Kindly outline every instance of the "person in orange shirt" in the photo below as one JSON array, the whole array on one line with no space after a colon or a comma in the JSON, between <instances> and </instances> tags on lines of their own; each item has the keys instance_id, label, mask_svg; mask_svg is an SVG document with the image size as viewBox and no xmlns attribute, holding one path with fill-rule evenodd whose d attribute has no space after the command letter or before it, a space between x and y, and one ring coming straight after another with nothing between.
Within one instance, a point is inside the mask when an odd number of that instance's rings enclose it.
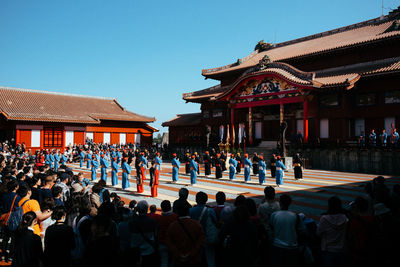
<instances>
[{"instance_id":1,"label":"person in orange shirt","mask_svg":"<svg viewBox=\"0 0 400 267\"><path fill-rule=\"evenodd\" d=\"M22 207L23 213L24 214L30 211L35 212L36 215L39 222L35 224L33 228L34 230L34 234L41 236L40 235L40 228L39 223L44 220L50 217L52 213L52 211L48 210L42 212L38 201L30 198L32 194L31 188L26 185L21 185L17 191L18 195L22 198L19 202L18 205Z\"/></svg>"}]
</instances>

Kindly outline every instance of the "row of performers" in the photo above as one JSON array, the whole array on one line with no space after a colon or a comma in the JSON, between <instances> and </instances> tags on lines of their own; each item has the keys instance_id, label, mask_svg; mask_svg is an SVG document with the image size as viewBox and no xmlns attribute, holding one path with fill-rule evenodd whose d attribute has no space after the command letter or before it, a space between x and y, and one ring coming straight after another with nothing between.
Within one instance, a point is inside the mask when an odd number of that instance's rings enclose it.
<instances>
[{"instance_id":1,"label":"row of performers","mask_svg":"<svg viewBox=\"0 0 400 267\"><path fill-rule=\"evenodd\" d=\"M244 182L250 182L250 171L253 167L253 174L258 175L260 185L265 184L265 181L267 166L263 158L263 156L255 154L256 161L253 156L253 162L249 159L248 154L244 154L243 160L238 153L236 156L232 154L228 161L229 165L229 179L235 181L236 173L240 173L242 166L244 169ZM226 169L225 164L225 160L221 158L221 154L216 154L216 157L212 159L209 155L209 151L206 151L203 160L204 164L205 174L208 177L211 173L211 167L215 166L215 178L218 179L222 178L222 174ZM186 154L185 161L185 171L187 175L190 175L191 179L191 185L196 184L197 176L199 174L200 166L198 154L196 153L190 157L190 160ZM270 163L271 177L276 179L277 186L283 184L283 172L286 168L282 162L281 157L273 154ZM298 154L297 153L293 160L295 179L302 179L302 169L303 163ZM173 182L177 182L178 178L180 163L175 153L173 154L172 167L172 172Z\"/></svg>"},{"instance_id":2,"label":"row of performers","mask_svg":"<svg viewBox=\"0 0 400 267\"><path fill-rule=\"evenodd\" d=\"M148 166L148 161L143 152L141 152L139 156L137 156L135 161L136 175L137 193L143 193L144 191L143 185L146 178L146 172L148 168L150 175L150 179L151 197L158 197L157 189L159 182L159 176L162 162L159 152L151 163L151 167ZM117 157L111 158L111 163L106 159L104 154L102 154L99 161L94 154L91 161L91 180L95 181L97 177L97 170L100 166L101 175L100 178L107 182L107 169L111 168L111 182L114 187L118 184L118 172L120 168L119 163L118 165ZM132 167L128 160L128 157L123 157L121 165L122 175L122 189L126 189L130 187L129 176L132 171Z\"/></svg>"}]
</instances>

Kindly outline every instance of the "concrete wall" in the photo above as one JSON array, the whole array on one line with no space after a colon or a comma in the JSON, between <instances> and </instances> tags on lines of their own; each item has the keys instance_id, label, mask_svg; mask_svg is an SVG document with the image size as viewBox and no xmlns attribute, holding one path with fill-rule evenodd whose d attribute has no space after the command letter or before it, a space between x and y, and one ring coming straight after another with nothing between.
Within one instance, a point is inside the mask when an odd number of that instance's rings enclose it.
<instances>
[{"instance_id":1,"label":"concrete wall","mask_svg":"<svg viewBox=\"0 0 400 267\"><path fill-rule=\"evenodd\" d=\"M306 159L307 168L328 170L332 170L348 172L354 172L375 174L396 175L400 175L400 151L369 150L347 150L330 148L332 149L317 149L295 150L290 150L288 155L293 155L297 152L299 152L302 158Z\"/></svg>"}]
</instances>

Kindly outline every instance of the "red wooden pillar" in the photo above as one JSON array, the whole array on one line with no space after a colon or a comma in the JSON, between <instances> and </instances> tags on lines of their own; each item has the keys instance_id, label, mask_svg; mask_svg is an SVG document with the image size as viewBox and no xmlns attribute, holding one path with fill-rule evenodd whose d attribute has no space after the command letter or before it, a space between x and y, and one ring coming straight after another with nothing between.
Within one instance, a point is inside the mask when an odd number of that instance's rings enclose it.
<instances>
[{"instance_id":1,"label":"red wooden pillar","mask_svg":"<svg viewBox=\"0 0 400 267\"><path fill-rule=\"evenodd\" d=\"M234 108L231 108L231 130L230 137L231 135L232 146L234 145L235 141L234 126Z\"/></svg>"},{"instance_id":2,"label":"red wooden pillar","mask_svg":"<svg viewBox=\"0 0 400 267\"><path fill-rule=\"evenodd\" d=\"M66 136L66 132L65 127L62 132L63 132L62 135L63 133L62 146L61 152L64 152L66 146L65 143Z\"/></svg>"},{"instance_id":3,"label":"red wooden pillar","mask_svg":"<svg viewBox=\"0 0 400 267\"><path fill-rule=\"evenodd\" d=\"M19 144L20 142L20 129L16 129L16 139L15 137L16 144Z\"/></svg>"},{"instance_id":4,"label":"red wooden pillar","mask_svg":"<svg viewBox=\"0 0 400 267\"><path fill-rule=\"evenodd\" d=\"M44 147L44 131L43 127L40 131L40 149L43 149Z\"/></svg>"},{"instance_id":5,"label":"red wooden pillar","mask_svg":"<svg viewBox=\"0 0 400 267\"><path fill-rule=\"evenodd\" d=\"M249 130L248 128L249 136L249 144L252 144L253 143L252 132L252 107L249 107L249 125L248 123Z\"/></svg>"},{"instance_id":6,"label":"red wooden pillar","mask_svg":"<svg viewBox=\"0 0 400 267\"><path fill-rule=\"evenodd\" d=\"M308 141L308 102L306 98L303 103L303 135L304 143L307 143Z\"/></svg>"}]
</instances>

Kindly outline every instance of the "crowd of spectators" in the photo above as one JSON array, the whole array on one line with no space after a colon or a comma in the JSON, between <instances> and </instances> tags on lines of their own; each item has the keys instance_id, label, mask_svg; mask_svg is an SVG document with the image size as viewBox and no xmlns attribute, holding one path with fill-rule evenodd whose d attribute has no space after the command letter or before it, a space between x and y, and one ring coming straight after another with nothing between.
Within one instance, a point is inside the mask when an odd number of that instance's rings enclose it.
<instances>
[{"instance_id":1,"label":"crowd of spectators","mask_svg":"<svg viewBox=\"0 0 400 267\"><path fill-rule=\"evenodd\" d=\"M291 211L291 197L287 193L276 197L274 187L268 186L264 189L265 197L259 205L251 198L240 195L234 200L228 202L224 193L219 191L215 196L216 203L209 203L207 193L201 192L196 193L196 205L192 206L188 201L189 190L180 188L178 198L172 203L167 200L162 201L160 207L149 206L145 200L125 202L117 194L109 192L103 181L92 183L81 174L74 174L71 169L64 165L55 172L46 165L37 166L35 160L29 157L20 157L3 148L0 157L0 194L2 217L21 208L23 214L18 229L13 229L2 221L1 233L2 241L1 248L3 260L11 262L13 266L122 266L325 266L394 266L399 260L397 254L400 235L400 186L387 187L383 177L378 177L366 184L365 194L358 197L345 210L339 197L334 196L328 199L328 210L316 221L304 215Z\"/></svg>"}]
</instances>

